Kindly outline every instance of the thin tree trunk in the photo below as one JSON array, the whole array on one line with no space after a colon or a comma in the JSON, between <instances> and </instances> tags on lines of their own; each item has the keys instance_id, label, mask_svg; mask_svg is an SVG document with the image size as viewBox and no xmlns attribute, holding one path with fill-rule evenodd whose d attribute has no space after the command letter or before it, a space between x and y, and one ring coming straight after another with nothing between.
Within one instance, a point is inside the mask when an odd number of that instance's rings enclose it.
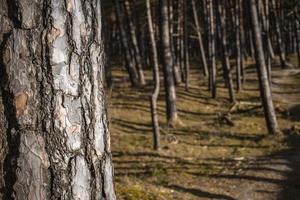
<instances>
[{"instance_id":1,"label":"thin tree trunk","mask_svg":"<svg viewBox=\"0 0 300 200\"><path fill-rule=\"evenodd\" d=\"M237 90L239 93L242 89L241 74L241 45L240 22L240 0L235 0L235 28L236 38L235 36L236 42L236 82Z\"/></svg>"},{"instance_id":2,"label":"thin tree trunk","mask_svg":"<svg viewBox=\"0 0 300 200\"><path fill-rule=\"evenodd\" d=\"M270 134L274 134L279 132L279 130L275 112L272 100L271 91L268 79L267 71L264 56L262 40L261 32L259 23L258 18L256 1L254 0L249 0L249 6L251 10L252 29L254 38L255 52L257 67L258 77L260 86L260 90L265 117L268 130Z\"/></svg>"},{"instance_id":3,"label":"thin tree trunk","mask_svg":"<svg viewBox=\"0 0 300 200\"><path fill-rule=\"evenodd\" d=\"M176 95L174 78L173 73L173 62L170 45L170 38L168 14L168 1L166 0L160 0L160 4L161 24L161 37L163 56L163 68L165 85L166 99L167 115L167 119L168 125L172 126L175 125L175 124L178 119L176 104Z\"/></svg>"},{"instance_id":4,"label":"thin tree trunk","mask_svg":"<svg viewBox=\"0 0 300 200\"><path fill-rule=\"evenodd\" d=\"M271 77L272 71L271 73L272 68L271 64L273 58L274 60L274 55L273 48L271 43L270 34L270 28L269 11L269 0L265 0L265 13L264 11L265 17L265 29L267 41L268 51L266 53L267 59L266 57L267 65L268 74L270 85L272 84Z\"/></svg>"},{"instance_id":5,"label":"thin tree trunk","mask_svg":"<svg viewBox=\"0 0 300 200\"><path fill-rule=\"evenodd\" d=\"M169 17L170 31L170 35L171 49L172 55L174 62L174 76L175 84L178 85L181 83L180 67L178 63L179 62L175 62L176 58L175 49L174 43L175 44L173 35L174 33L173 18L174 18L173 1L174 0L169 0Z\"/></svg>"},{"instance_id":6,"label":"thin tree trunk","mask_svg":"<svg viewBox=\"0 0 300 200\"><path fill-rule=\"evenodd\" d=\"M185 65L185 53L184 36L184 1L186 0L178 0L179 4L178 12L179 12L179 31L180 50L180 65L182 81L185 83L186 81L186 75L185 70L186 72Z\"/></svg>"},{"instance_id":7,"label":"thin tree trunk","mask_svg":"<svg viewBox=\"0 0 300 200\"><path fill-rule=\"evenodd\" d=\"M128 0L125 0L124 5L125 3L125 8L127 19L128 22L131 39L132 44L133 48L134 56L138 73L139 82L141 85L145 85L145 81L143 69L142 62L141 54L140 51L136 34L136 30L134 25L132 21L132 16L130 4Z\"/></svg>"},{"instance_id":8,"label":"thin tree trunk","mask_svg":"<svg viewBox=\"0 0 300 200\"><path fill-rule=\"evenodd\" d=\"M253 38L253 33L251 33L253 32L249 33L249 44L251 56L252 58L255 57L254 43Z\"/></svg>"},{"instance_id":9,"label":"thin tree trunk","mask_svg":"<svg viewBox=\"0 0 300 200\"><path fill-rule=\"evenodd\" d=\"M245 62L245 38L244 21L244 9L243 4L244 6L243 0L239 0L240 14L240 37L241 53L240 51L241 57L241 69L242 83L243 85L246 81L246 77Z\"/></svg>"},{"instance_id":10,"label":"thin tree trunk","mask_svg":"<svg viewBox=\"0 0 300 200\"><path fill-rule=\"evenodd\" d=\"M274 18L273 18L275 25L275 30L277 38L278 47L278 51L281 64L281 67L284 68L291 67L291 65L287 62L286 57L285 48L284 50L282 35L282 31L280 26L279 17L277 11L276 1L275 0L271 0L272 9Z\"/></svg>"},{"instance_id":11,"label":"thin tree trunk","mask_svg":"<svg viewBox=\"0 0 300 200\"><path fill-rule=\"evenodd\" d=\"M300 22L299 17L296 13L294 14L296 19L295 20L295 35L297 52L298 60L298 66L300 69Z\"/></svg>"},{"instance_id":12,"label":"thin tree trunk","mask_svg":"<svg viewBox=\"0 0 300 200\"><path fill-rule=\"evenodd\" d=\"M271 60L275 58L275 54L273 49L270 33L270 0L265 0L265 9L266 21L267 37L268 48L269 52L268 52L270 57L270 61Z\"/></svg>"},{"instance_id":13,"label":"thin tree trunk","mask_svg":"<svg viewBox=\"0 0 300 200\"><path fill-rule=\"evenodd\" d=\"M9 16L6 26L6 39L0 42L3 49L1 68L1 76L4 92L3 96L7 123L9 127L7 133L9 145L8 153L5 159L6 170L5 181L5 199L71 199L107 199L112 200L116 199L113 183L113 171L105 105L103 69L104 50L101 31L101 14L100 1L91 0L81 1L39 0L41 1L18 1L13 10L9 5L5 16ZM13 17L8 13L19 13Z\"/></svg>"},{"instance_id":14,"label":"thin tree trunk","mask_svg":"<svg viewBox=\"0 0 300 200\"><path fill-rule=\"evenodd\" d=\"M210 82L212 98L216 98L217 89L216 82L216 68L215 41L215 30L214 15L213 0L207 0L208 9L209 23L209 55L210 73Z\"/></svg>"},{"instance_id":15,"label":"thin tree trunk","mask_svg":"<svg viewBox=\"0 0 300 200\"><path fill-rule=\"evenodd\" d=\"M158 58L157 54L156 43L154 34L152 18L151 13L151 7L150 0L146 0L146 5L148 24L149 28L150 40L153 56L153 71L154 89L150 100L151 108L151 115L153 131L153 138L154 144L153 146L156 151L160 148L160 136L158 119L157 112L157 99L159 94L160 86L159 73Z\"/></svg>"},{"instance_id":16,"label":"thin tree trunk","mask_svg":"<svg viewBox=\"0 0 300 200\"><path fill-rule=\"evenodd\" d=\"M231 103L235 103L236 99L235 98L233 83L231 72L231 70L229 58L227 48L227 39L226 41L227 36L226 32L225 25L226 16L225 9L221 9L226 6L222 3L224 1L222 0L218 0L217 11L218 9L218 15L220 23L220 30L222 45L222 53L224 69L226 85L228 85L228 89L230 100Z\"/></svg>"},{"instance_id":17,"label":"thin tree trunk","mask_svg":"<svg viewBox=\"0 0 300 200\"><path fill-rule=\"evenodd\" d=\"M187 10L188 12L187 6L187 2L185 1L183 1L183 5L184 23L184 42L184 56L185 80L185 90L188 91L189 87L189 75L190 71L189 60L189 51L188 34L188 19Z\"/></svg>"},{"instance_id":18,"label":"thin tree trunk","mask_svg":"<svg viewBox=\"0 0 300 200\"><path fill-rule=\"evenodd\" d=\"M194 21L196 26L197 33L199 45L201 60L202 65L203 69L203 73L205 77L206 76L208 75L208 71L206 57L203 42L201 32L200 26L198 18L197 11L195 3L195 0L192 0L192 5Z\"/></svg>"},{"instance_id":19,"label":"thin tree trunk","mask_svg":"<svg viewBox=\"0 0 300 200\"><path fill-rule=\"evenodd\" d=\"M125 62L126 68L128 72L129 76L132 86L137 86L138 84L138 76L137 71L134 64L133 60L131 58L130 51L131 47L130 49L128 38L124 26L125 28L124 21L124 15L121 9L119 2L119 0L115 0L116 13L117 15L119 26L119 30L124 53L125 58Z\"/></svg>"},{"instance_id":20,"label":"thin tree trunk","mask_svg":"<svg viewBox=\"0 0 300 200\"><path fill-rule=\"evenodd\" d=\"M175 37L174 44L174 50L176 59L174 61L174 67L175 71L174 74L176 75L175 80L176 85L179 85L183 80L181 74L182 69L181 60L181 41L180 34L181 26L180 22L181 18L180 7L181 9L180 0L176 0L178 1L174 2L174 5L177 5L176 10L177 10L176 21L176 25L177 37ZM170 2L172 2L174 1L170 0Z\"/></svg>"},{"instance_id":21,"label":"thin tree trunk","mask_svg":"<svg viewBox=\"0 0 300 200\"><path fill-rule=\"evenodd\" d=\"M268 45L268 24L265 10L264 5L265 4L261 1L263 0L259 0L258 3L258 12L261 19L261 28L263 33L262 35L264 51L265 55L267 71L268 75L268 77L270 85L271 87L271 66L270 53Z\"/></svg>"}]
</instances>

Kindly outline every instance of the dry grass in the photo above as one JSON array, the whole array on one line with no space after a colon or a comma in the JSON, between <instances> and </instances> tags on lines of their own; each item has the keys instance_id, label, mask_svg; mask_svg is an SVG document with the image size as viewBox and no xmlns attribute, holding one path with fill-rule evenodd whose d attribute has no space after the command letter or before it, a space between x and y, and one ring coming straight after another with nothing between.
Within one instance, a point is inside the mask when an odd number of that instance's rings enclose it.
<instances>
[{"instance_id":1,"label":"dry grass","mask_svg":"<svg viewBox=\"0 0 300 200\"><path fill-rule=\"evenodd\" d=\"M133 200L180 199L228 199L239 198L241 194L236 188L248 181L238 177L249 173L249 168L255 168L258 159L262 159L261 163L268 162L267 158L277 152L291 148L289 144L280 139L268 138L266 130L262 109L254 105L260 103L257 81L253 65L250 61L247 70L247 81L242 92L238 93L238 101L246 103L240 106L231 115L236 126L230 126L222 122L220 116L228 111L232 106L228 101L228 94L222 80L218 80L218 98L212 100L207 89L207 82L196 65L192 66L191 73L190 88L187 93L182 85L177 88L177 103L179 116L182 123L174 129L166 127L163 87L159 97L158 109L162 138L161 137L162 149L159 153L152 150L152 133L149 109L149 97L152 87L150 70L146 70L146 74L149 84L143 88L135 89L129 87L125 72L118 67L113 67L113 74L115 82L108 101L111 125L113 158L115 169L116 190L120 199ZM287 119L285 111L288 105L276 100L278 118L281 129L286 129L300 123ZM264 198L270 199L267 193ZM263 171L258 171L254 173L263 173ZM261 187L258 182L256 187Z\"/></svg>"}]
</instances>

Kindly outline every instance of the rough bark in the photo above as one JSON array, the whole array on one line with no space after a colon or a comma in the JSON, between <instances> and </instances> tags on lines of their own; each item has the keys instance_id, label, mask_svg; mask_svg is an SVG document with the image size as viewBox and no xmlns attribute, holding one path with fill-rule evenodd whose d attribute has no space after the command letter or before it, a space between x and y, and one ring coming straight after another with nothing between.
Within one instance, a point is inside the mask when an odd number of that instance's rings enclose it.
<instances>
[{"instance_id":1,"label":"rough bark","mask_svg":"<svg viewBox=\"0 0 300 200\"><path fill-rule=\"evenodd\" d=\"M1 55L1 78L3 78L3 95L6 119L8 123L7 137L9 144L8 153L4 162L6 173L5 178L4 199L116 199L113 184L113 169L111 159L109 136L104 98L104 85L103 70L104 50L101 31L101 0L88 0L84 1L76 0L65 1L55 0L21 0L19 1L7 1L8 8L1 18L6 20L1 29L1 33L5 32L6 39L1 41L3 48Z\"/></svg>"},{"instance_id":2,"label":"rough bark","mask_svg":"<svg viewBox=\"0 0 300 200\"><path fill-rule=\"evenodd\" d=\"M265 117L266 122L269 133L272 134L278 133L279 131L278 125L274 108L272 100L271 91L268 79L267 70L265 62L263 47L262 40L260 25L258 19L256 0L250 0L249 2L249 6L251 10L251 15L252 27L255 49L255 53L257 69L259 82L260 86L260 90Z\"/></svg>"},{"instance_id":3,"label":"rough bark","mask_svg":"<svg viewBox=\"0 0 300 200\"><path fill-rule=\"evenodd\" d=\"M163 54L163 68L165 85L166 99L166 107L167 121L170 126L174 125L178 119L176 104L176 95L174 78L173 73L173 62L170 45L169 23L168 16L168 4L167 0L160 0L160 4L161 24L161 39L162 45L161 43Z\"/></svg>"}]
</instances>

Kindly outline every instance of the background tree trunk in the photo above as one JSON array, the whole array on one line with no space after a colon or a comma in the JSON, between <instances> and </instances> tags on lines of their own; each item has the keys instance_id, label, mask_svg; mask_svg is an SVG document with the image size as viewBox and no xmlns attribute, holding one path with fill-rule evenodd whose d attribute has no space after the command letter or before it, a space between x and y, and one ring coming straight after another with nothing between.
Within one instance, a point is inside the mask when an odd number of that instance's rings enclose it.
<instances>
[{"instance_id":1,"label":"background tree trunk","mask_svg":"<svg viewBox=\"0 0 300 200\"><path fill-rule=\"evenodd\" d=\"M134 57L136 64L138 74L139 82L142 85L146 84L145 83L145 81L143 69L142 60L140 51L136 34L136 29L133 23L132 18L131 8L130 4L128 0L125 0L124 5L125 3L125 11L127 18L129 30L130 35L133 49Z\"/></svg>"},{"instance_id":2,"label":"background tree trunk","mask_svg":"<svg viewBox=\"0 0 300 200\"><path fill-rule=\"evenodd\" d=\"M173 72L173 62L170 45L169 23L168 16L168 1L166 0L160 0L160 4L161 24L161 37L163 56L163 68L165 84L166 99L167 115L167 121L170 126L173 126L176 121L178 120L176 104L176 95L174 79Z\"/></svg>"},{"instance_id":3,"label":"background tree trunk","mask_svg":"<svg viewBox=\"0 0 300 200\"><path fill-rule=\"evenodd\" d=\"M138 76L137 71L135 67L135 63L131 58L130 51L130 47L128 38L125 30L124 19L124 15L121 9L120 5L119 0L115 0L116 13L117 15L119 26L120 37L123 48L125 60L126 69L127 69L132 86L137 86L138 84Z\"/></svg>"},{"instance_id":4,"label":"background tree trunk","mask_svg":"<svg viewBox=\"0 0 300 200\"><path fill-rule=\"evenodd\" d=\"M241 67L242 59L241 50L242 52L241 45L241 40L240 23L240 17L241 19L240 12L240 0L235 0L235 30L236 36L235 34L236 44L236 82L237 90L239 93L242 89L242 83L241 74L242 70Z\"/></svg>"},{"instance_id":5,"label":"background tree trunk","mask_svg":"<svg viewBox=\"0 0 300 200\"><path fill-rule=\"evenodd\" d=\"M269 83L268 78L267 70L265 62L264 55L260 25L258 19L256 0L250 0L249 5L251 10L252 28L254 40L256 61L257 65L258 77L260 85L260 90L265 117L269 133L274 134L279 132L279 130L275 112L272 100L271 92Z\"/></svg>"},{"instance_id":6,"label":"background tree trunk","mask_svg":"<svg viewBox=\"0 0 300 200\"><path fill-rule=\"evenodd\" d=\"M207 76L208 74L207 64L205 52L203 43L203 39L202 38L200 26L198 17L197 12L195 1L196 0L193 0L191 1L192 5L194 21L196 26L196 29L198 38L200 53L201 60L203 71L204 76Z\"/></svg>"},{"instance_id":7,"label":"background tree trunk","mask_svg":"<svg viewBox=\"0 0 300 200\"><path fill-rule=\"evenodd\" d=\"M278 51L279 56L282 68L286 68L290 66L286 59L286 56L283 44L282 35L282 30L280 24L280 15L278 15L278 11L277 9L276 2L275 0L271 0L272 10L273 14L273 18L275 25L275 32L277 37Z\"/></svg>"},{"instance_id":8,"label":"background tree trunk","mask_svg":"<svg viewBox=\"0 0 300 200\"><path fill-rule=\"evenodd\" d=\"M209 56L210 74L210 86L212 97L212 98L216 98L217 91L216 80L216 64L215 39L215 24L214 13L213 0L207 0L208 9L209 25Z\"/></svg>"},{"instance_id":9,"label":"background tree trunk","mask_svg":"<svg viewBox=\"0 0 300 200\"><path fill-rule=\"evenodd\" d=\"M218 0L217 3L218 18L219 18L221 36L222 46L222 53L224 69L225 76L225 80L227 83L230 100L230 102L235 103L236 99L235 98L233 83L231 72L230 62L227 47L227 35L225 26L226 16L225 10L226 10L225 6L222 0Z\"/></svg>"},{"instance_id":10,"label":"background tree trunk","mask_svg":"<svg viewBox=\"0 0 300 200\"><path fill-rule=\"evenodd\" d=\"M183 20L184 26L184 30L183 34L184 42L184 60L185 78L185 90L188 91L189 87L189 77L190 73L189 56L189 51L188 30L188 25L187 2L185 1L183 1L183 6L184 22Z\"/></svg>"},{"instance_id":11,"label":"background tree trunk","mask_svg":"<svg viewBox=\"0 0 300 200\"><path fill-rule=\"evenodd\" d=\"M298 66L300 69L300 22L299 15L297 15L296 11L294 15L295 17L295 29L296 45L297 50L298 62ZM297 10L298 12L298 9Z\"/></svg>"},{"instance_id":12,"label":"background tree trunk","mask_svg":"<svg viewBox=\"0 0 300 200\"><path fill-rule=\"evenodd\" d=\"M153 146L156 151L160 148L160 136L158 119L157 112L157 99L159 94L160 86L159 73L158 58L157 53L156 44L153 27L151 12L151 7L150 0L146 0L146 5L148 24L149 28L150 40L153 56L152 55L153 61L153 69L154 89L151 98L150 102L151 104L151 117L152 121L154 145Z\"/></svg>"},{"instance_id":13,"label":"background tree trunk","mask_svg":"<svg viewBox=\"0 0 300 200\"><path fill-rule=\"evenodd\" d=\"M78 0L70 1L51 0L51 1L21 0L17 2L10 0L6 11L1 18L6 18L5 23L1 25L1 33L6 35L5 40L0 40L4 51L1 55L1 76L4 94L5 113L8 124L7 139L9 144L8 153L5 159L5 199L116 199L113 182L113 169L111 159L110 145L105 104L103 71L104 49L101 34L101 9L99 0L90 0L82 1Z\"/></svg>"}]
</instances>

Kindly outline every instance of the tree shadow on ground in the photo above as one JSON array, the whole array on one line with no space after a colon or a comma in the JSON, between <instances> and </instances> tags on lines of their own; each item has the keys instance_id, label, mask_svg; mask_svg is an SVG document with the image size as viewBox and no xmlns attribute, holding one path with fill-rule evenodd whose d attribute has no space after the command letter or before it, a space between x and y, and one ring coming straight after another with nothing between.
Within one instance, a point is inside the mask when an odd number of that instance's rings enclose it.
<instances>
[{"instance_id":1,"label":"tree shadow on ground","mask_svg":"<svg viewBox=\"0 0 300 200\"><path fill-rule=\"evenodd\" d=\"M286 137L286 141L290 143L291 149L287 151L280 152L267 156L242 160L215 158L208 158L204 160L191 160L159 152L139 151L114 152L114 162L116 165L116 177L132 177L142 179L149 178L157 176L165 180L163 183L158 183L160 186L175 190L178 192L188 193L198 197L217 199L233 199L235 198L222 194L214 194L194 187L189 187L172 182L166 178L170 174L183 172L192 176L195 178L206 177L210 180L223 181L225 180L233 183L240 182L247 182L252 185L267 184L276 185L282 189L278 195L278 200L296 200L300 195L300 155L299 150L300 142L299 135L291 134ZM283 178L263 176L270 173L280 174ZM252 192L267 193L276 193L278 192L265 190ZM253 136L246 139L254 140ZM247 174L251 171L255 173ZM219 170L220 168L228 171ZM244 137L239 138L244 140Z\"/></svg>"},{"instance_id":2,"label":"tree shadow on ground","mask_svg":"<svg viewBox=\"0 0 300 200\"><path fill-rule=\"evenodd\" d=\"M296 121L300 121L300 104L293 106L292 107L288 109L288 114L290 119Z\"/></svg>"},{"instance_id":3,"label":"tree shadow on ground","mask_svg":"<svg viewBox=\"0 0 300 200\"><path fill-rule=\"evenodd\" d=\"M202 197L212 199L230 200L235 200L235 199L229 196L220 194L215 194L200 190L201 189L190 188L186 188L182 186L176 185L167 185L169 186L164 186L166 187L175 190L180 191L185 193L189 193L193 195L198 197Z\"/></svg>"},{"instance_id":4,"label":"tree shadow on ground","mask_svg":"<svg viewBox=\"0 0 300 200\"><path fill-rule=\"evenodd\" d=\"M289 162L289 165L292 170L287 174L286 184L283 187L281 191L278 196L278 200L298 200L300 196L300 137L299 130L297 131L289 130L285 133L288 134L287 141L290 145L292 147L289 151L282 152L282 156Z\"/></svg>"}]
</instances>

